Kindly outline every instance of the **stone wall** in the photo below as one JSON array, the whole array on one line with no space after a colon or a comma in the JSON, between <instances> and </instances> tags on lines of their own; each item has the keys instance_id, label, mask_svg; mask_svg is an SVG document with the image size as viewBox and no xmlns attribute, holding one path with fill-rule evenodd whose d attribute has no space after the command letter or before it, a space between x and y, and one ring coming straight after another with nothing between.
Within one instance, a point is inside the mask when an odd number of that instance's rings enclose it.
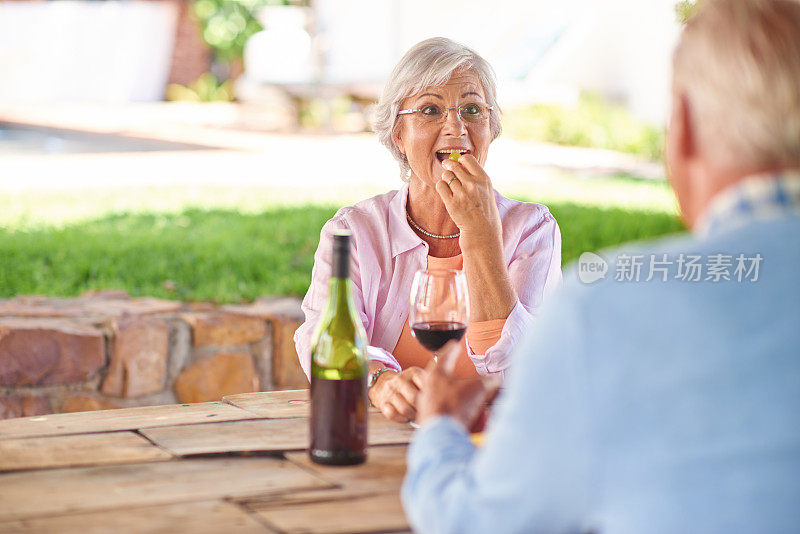
<instances>
[{"instance_id":1,"label":"stone wall","mask_svg":"<svg viewBox=\"0 0 800 534\"><path fill-rule=\"evenodd\" d=\"M160 404L212 401L233 393L308 387L308 383L298 364L292 336L302 319L298 300L292 298L262 299L248 305L234 306L216 306L209 304L187 304L150 298L131 298L123 292L89 293L74 299L23 297L0 301L0 418Z\"/></svg>"}]
</instances>

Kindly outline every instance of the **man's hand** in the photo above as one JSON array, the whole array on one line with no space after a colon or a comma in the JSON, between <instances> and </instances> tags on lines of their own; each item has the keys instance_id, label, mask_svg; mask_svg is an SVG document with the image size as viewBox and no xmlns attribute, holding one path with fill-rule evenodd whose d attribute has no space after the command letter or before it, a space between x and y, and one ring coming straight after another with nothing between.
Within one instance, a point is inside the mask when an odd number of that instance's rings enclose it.
<instances>
[{"instance_id":1,"label":"man's hand","mask_svg":"<svg viewBox=\"0 0 800 534\"><path fill-rule=\"evenodd\" d=\"M458 342L451 341L444 348L439 357L439 361L430 363L423 378L417 403L417 422L421 424L427 420L438 415L446 415L454 417L469 430L483 413L485 404L494 398L502 382L497 376L457 379L452 375L460 349Z\"/></svg>"},{"instance_id":2,"label":"man's hand","mask_svg":"<svg viewBox=\"0 0 800 534\"><path fill-rule=\"evenodd\" d=\"M399 373L388 371L379 376L377 382L369 389L369 401L381 411L385 417L395 422L407 422L416 418L417 414L417 398L425 371L419 367L411 367Z\"/></svg>"}]
</instances>

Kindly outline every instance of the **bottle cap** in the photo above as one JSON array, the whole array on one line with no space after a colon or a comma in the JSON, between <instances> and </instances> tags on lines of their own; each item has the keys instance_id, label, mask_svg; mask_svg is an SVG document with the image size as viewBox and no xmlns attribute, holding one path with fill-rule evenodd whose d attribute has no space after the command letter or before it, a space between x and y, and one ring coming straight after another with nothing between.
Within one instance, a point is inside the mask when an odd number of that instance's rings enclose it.
<instances>
[{"instance_id":1,"label":"bottle cap","mask_svg":"<svg viewBox=\"0 0 800 534\"><path fill-rule=\"evenodd\" d=\"M348 230L339 230L334 233L334 249L341 248L347 248L349 251L350 241L352 234L353 233Z\"/></svg>"},{"instance_id":2,"label":"bottle cap","mask_svg":"<svg viewBox=\"0 0 800 534\"><path fill-rule=\"evenodd\" d=\"M334 233L332 267L332 276L336 278L349 278L350 249L350 241L352 233L347 230L340 230Z\"/></svg>"}]
</instances>

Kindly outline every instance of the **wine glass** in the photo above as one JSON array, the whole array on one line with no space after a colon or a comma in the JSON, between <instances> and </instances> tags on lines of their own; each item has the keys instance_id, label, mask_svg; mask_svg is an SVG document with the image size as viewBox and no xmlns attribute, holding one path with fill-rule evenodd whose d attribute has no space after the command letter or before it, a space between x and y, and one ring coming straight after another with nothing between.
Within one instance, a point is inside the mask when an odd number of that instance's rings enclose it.
<instances>
[{"instance_id":1,"label":"wine glass","mask_svg":"<svg viewBox=\"0 0 800 534\"><path fill-rule=\"evenodd\" d=\"M463 271L451 269L428 269L416 272L412 285L409 322L414 336L419 343L434 354L434 360L438 359L438 351L450 340L460 340L464 335L468 324L469 304L467 283Z\"/></svg>"}]
</instances>

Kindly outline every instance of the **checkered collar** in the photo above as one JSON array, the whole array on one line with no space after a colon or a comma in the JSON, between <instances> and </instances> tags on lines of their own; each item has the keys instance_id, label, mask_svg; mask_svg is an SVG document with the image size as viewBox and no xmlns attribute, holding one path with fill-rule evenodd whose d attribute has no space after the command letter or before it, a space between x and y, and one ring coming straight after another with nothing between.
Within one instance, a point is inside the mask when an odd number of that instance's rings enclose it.
<instances>
[{"instance_id":1,"label":"checkered collar","mask_svg":"<svg viewBox=\"0 0 800 534\"><path fill-rule=\"evenodd\" d=\"M743 226L750 222L768 220L788 215L800 215L800 170L794 170L789 172L752 175L727 188L713 198L709 206L696 225L696 233L702 236L733 229Z\"/></svg>"}]
</instances>

